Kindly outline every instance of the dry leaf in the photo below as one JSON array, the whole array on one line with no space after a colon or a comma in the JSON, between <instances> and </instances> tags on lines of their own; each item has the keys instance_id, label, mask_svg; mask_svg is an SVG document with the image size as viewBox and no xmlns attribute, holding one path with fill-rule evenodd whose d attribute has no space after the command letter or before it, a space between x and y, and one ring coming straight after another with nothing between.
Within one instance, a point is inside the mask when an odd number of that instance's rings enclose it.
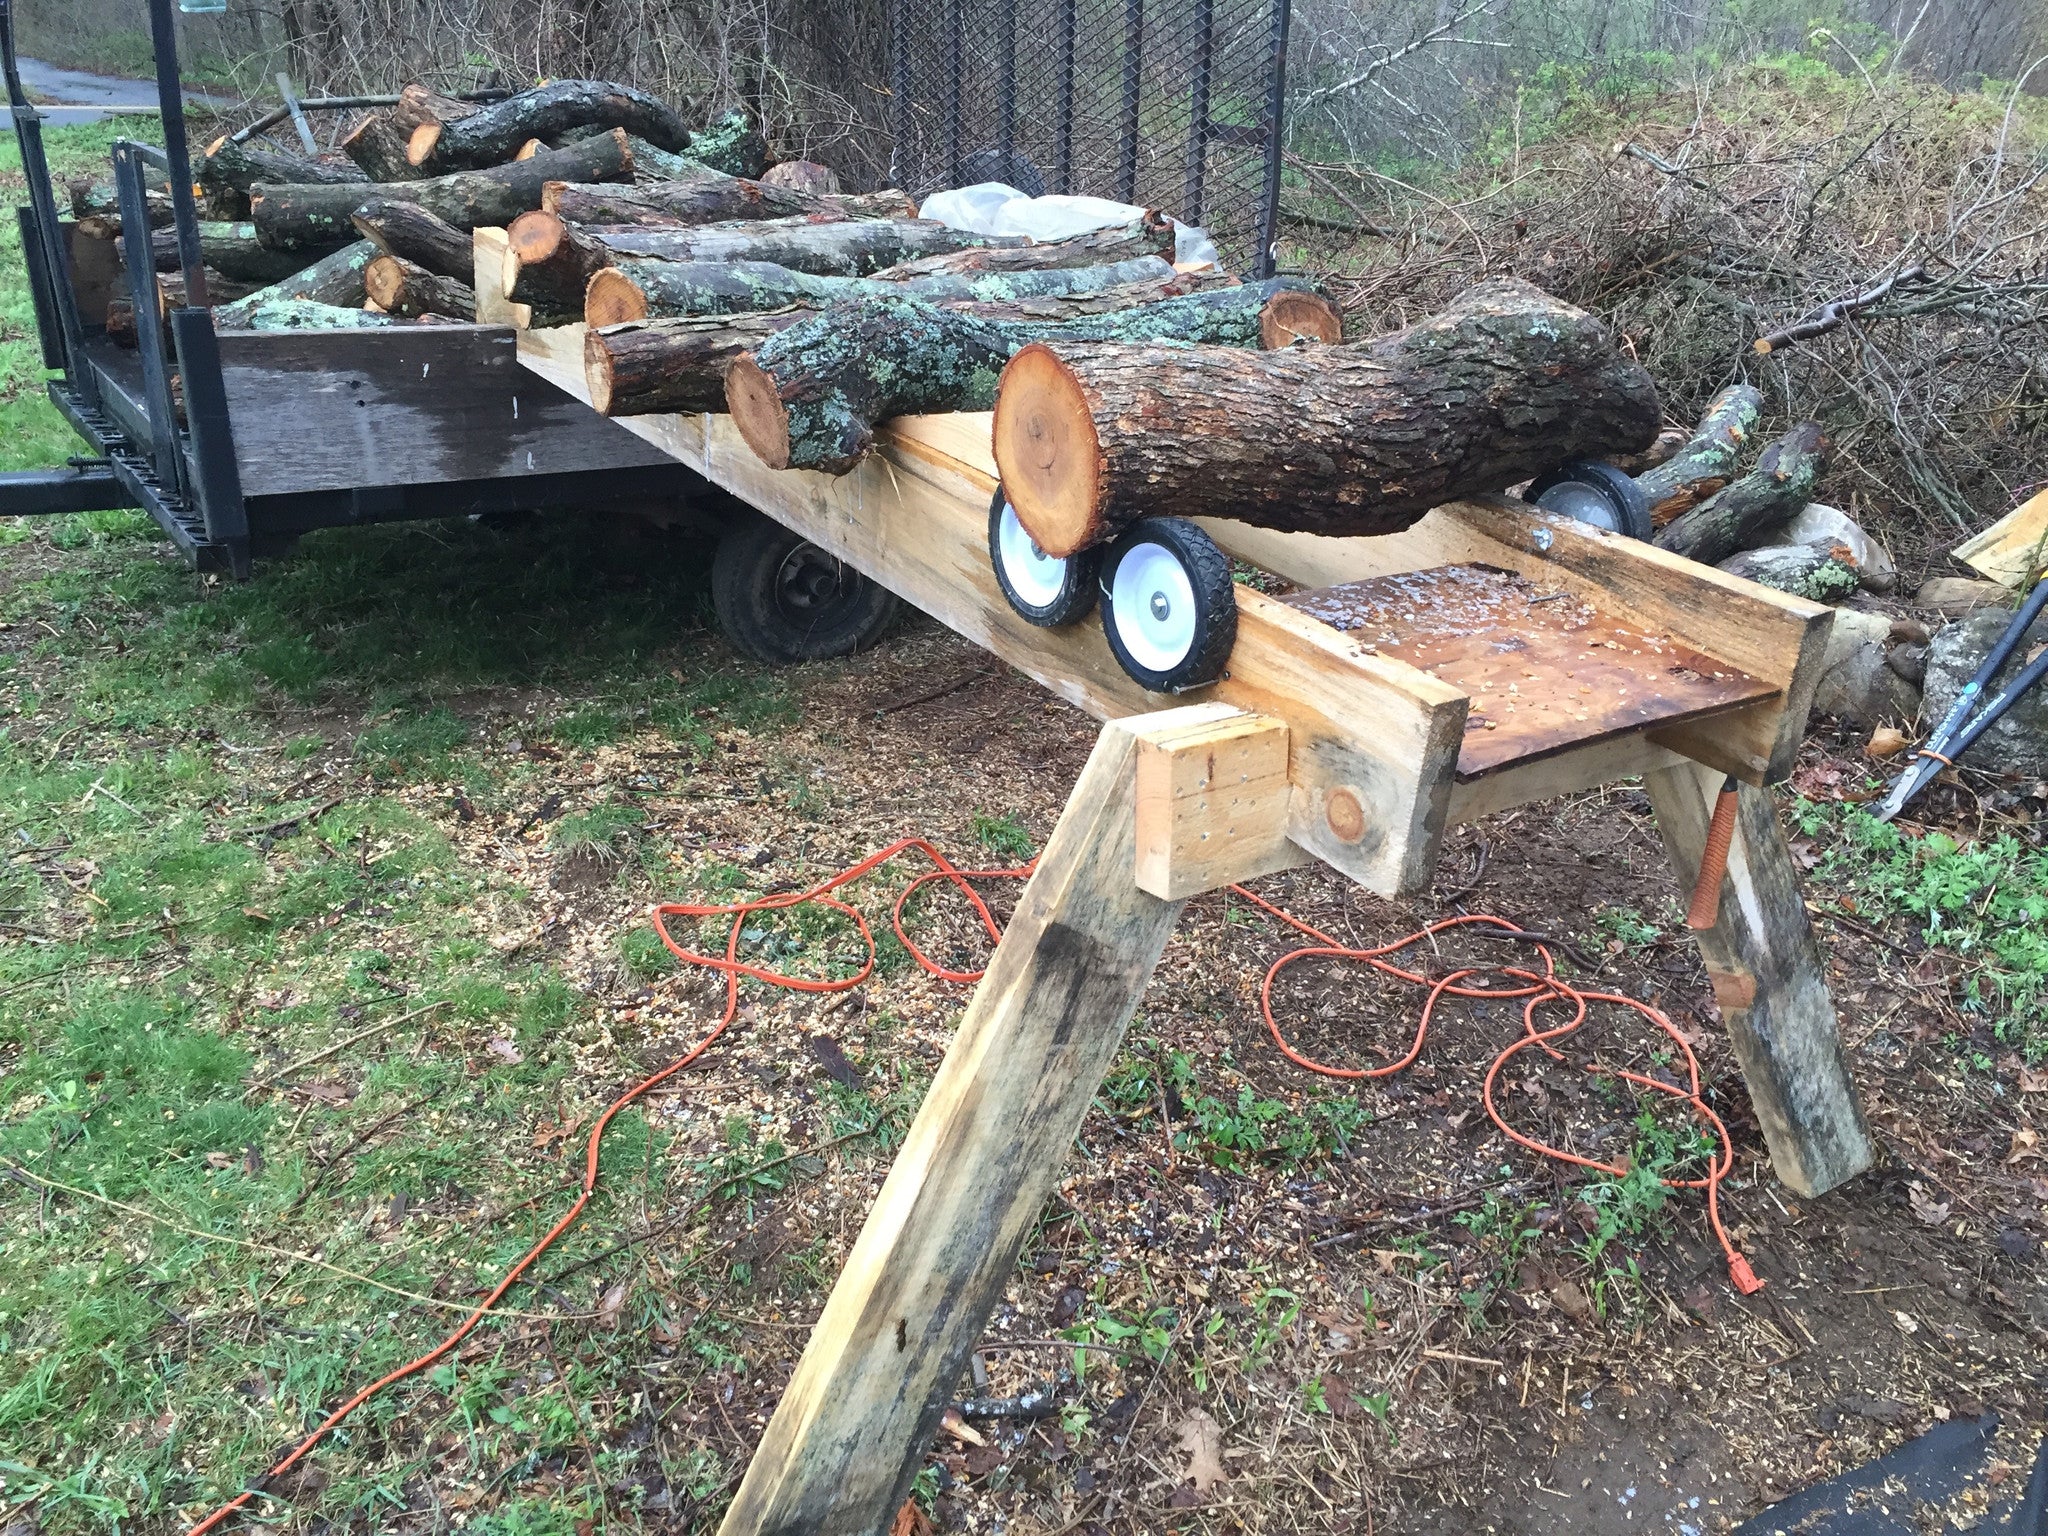
<instances>
[{"instance_id":1,"label":"dry leaf","mask_svg":"<svg viewBox=\"0 0 2048 1536\"><path fill-rule=\"evenodd\" d=\"M232 1154L222 1151L212 1151L205 1154L204 1160L209 1169L223 1170L232 1166L238 1161Z\"/></svg>"},{"instance_id":2,"label":"dry leaf","mask_svg":"<svg viewBox=\"0 0 2048 1536\"><path fill-rule=\"evenodd\" d=\"M1188 1455L1188 1463L1184 1477L1198 1494L1205 1494L1228 1477L1221 1461L1223 1432L1214 1419L1201 1410L1194 1410L1179 1425L1177 1443Z\"/></svg>"},{"instance_id":3,"label":"dry leaf","mask_svg":"<svg viewBox=\"0 0 2048 1536\"><path fill-rule=\"evenodd\" d=\"M931 1536L934 1526L912 1498L900 1508L891 1524L889 1536Z\"/></svg>"},{"instance_id":4,"label":"dry leaf","mask_svg":"<svg viewBox=\"0 0 2048 1536\"><path fill-rule=\"evenodd\" d=\"M948 1406L942 1415L941 1427L956 1440L972 1446L985 1447L988 1443L985 1437L965 1420L957 1409Z\"/></svg>"},{"instance_id":5,"label":"dry leaf","mask_svg":"<svg viewBox=\"0 0 2048 1536\"><path fill-rule=\"evenodd\" d=\"M1909 1203L1914 1214L1922 1223L1931 1226L1939 1226L1946 1220L1952 1207L1952 1200L1936 1198L1921 1181L1914 1181L1909 1183L1907 1188Z\"/></svg>"},{"instance_id":6,"label":"dry leaf","mask_svg":"<svg viewBox=\"0 0 2048 1536\"><path fill-rule=\"evenodd\" d=\"M1882 759L1891 757L1906 749L1910 744L1910 740L1903 732L1889 725L1880 725L1873 731L1865 748L1866 755L1874 759Z\"/></svg>"},{"instance_id":7,"label":"dry leaf","mask_svg":"<svg viewBox=\"0 0 2048 1536\"><path fill-rule=\"evenodd\" d=\"M1575 1283L1561 1278L1551 1286L1549 1294L1557 1307L1576 1322L1586 1322L1594 1316L1594 1307L1585 1292Z\"/></svg>"},{"instance_id":8,"label":"dry leaf","mask_svg":"<svg viewBox=\"0 0 2048 1536\"><path fill-rule=\"evenodd\" d=\"M2038 1070L2022 1067L2018 1074L2018 1087L2021 1094L2048 1093L2048 1069Z\"/></svg>"},{"instance_id":9,"label":"dry leaf","mask_svg":"<svg viewBox=\"0 0 2048 1536\"><path fill-rule=\"evenodd\" d=\"M487 1043L487 1050L509 1064L520 1064L524 1059L522 1053L508 1040L502 1037L493 1037Z\"/></svg>"},{"instance_id":10,"label":"dry leaf","mask_svg":"<svg viewBox=\"0 0 2048 1536\"><path fill-rule=\"evenodd\" d=\"M597 1310L597 1319L603 1326L615 1328L619 1325L629 1287L628 1279L621 1279L608 1288L601 1297Z\"/></svg>"},{"instance_id":11,"label":"dry leaf","mask_svg":"<svg viewBox=\"0 0 2048 1536\"><path fill-rule=\"evenodd\" d=\"M324 1103L337 1106L348 1103L354 1096L353 1091L342 1083L325 1080L318 1080L301 1084L301 1090L311 1097Z\"/></svg>"},{"instance_id":12,"label":"dry leaf","mask_svg":"<svg viewBox=\"0 0 2048 1536\"><path fill-rule=\"evenodd\" d=\"M2014 1132L2012 1146L2005 1163L2009 1165L2028 1159L2038 1158L2042 1155L2040 1149L2041 1137L2039 1132L2027 1127L2021 1127Z\"/></svg>"}]
</instances>

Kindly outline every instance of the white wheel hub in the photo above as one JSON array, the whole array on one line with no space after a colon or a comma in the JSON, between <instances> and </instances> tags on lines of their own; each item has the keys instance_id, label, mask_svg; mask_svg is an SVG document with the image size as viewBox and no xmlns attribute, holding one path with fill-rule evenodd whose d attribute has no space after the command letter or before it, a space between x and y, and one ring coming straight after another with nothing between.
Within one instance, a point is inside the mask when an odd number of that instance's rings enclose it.
<instances>
[{"instance_id":1,"label":"white wheel hub","mask_svg":"<svg viewBox=\"0 0 2048 1536\"><path fill-rule=\"evenodd\" d=\"M1118 563L1112 580L1111 609L1118 633L1131 657L1148 671L1170 672L1190 654L1196 642L1196 602L1190 579L1179 559L1165 546L1145 541L1132 546Z\"/></svg>"},{"instance_id":2,"label":"white wheel hub","mask_svg":"<svg viewBox=\"0 0 2048 1536\"><path fill-rule=\"evenodd\" d=\"M998 537L999 553L1010 588L1028 606L1041 609L1049 606L1058 598L1066 584L1067 563L1065 559L1046 555L1034 542L1017 517L1011 505L1006 500L1001 513Z\"/></svg>"}]
</instances>

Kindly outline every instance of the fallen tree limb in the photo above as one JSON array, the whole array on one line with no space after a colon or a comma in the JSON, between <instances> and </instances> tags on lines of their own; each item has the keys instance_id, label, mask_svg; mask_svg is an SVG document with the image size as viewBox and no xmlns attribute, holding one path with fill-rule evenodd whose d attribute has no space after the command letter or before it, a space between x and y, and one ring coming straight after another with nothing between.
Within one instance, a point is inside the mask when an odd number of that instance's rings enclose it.
<instances>
[{"instance_id":1,"label":"fallen tree limb","mask_svg":"<svg viewBox=\"0 0 2048 1536\"><path fill-rule=\"evenodd\" d=\"M423 179L427 173L407 159L408 133L399 124L393 111L387 109L368 112L341 141L339 147L374 183Z\"/></svg>"},{"instance_id":2,"label":"fallen tree limb","mask_svg":"<svg viewBox=\"0 0 2048 1536\"><path fill-rule=\"evenodd\" d=\"M672 180L636 183L628 187L569 183L551 184L544 190L542 210L574 223L592 225L671 227L729 221L762 220L797 216L824 217L847 221L915 218L916 206L906 193L895 190L853 195L809 193L727 175L707 167L694 167L690 175Z\"/></svg>"},{"instance_id":3,"label":"fallen tree limb","mask_svg":"<svg viewBox=\"0 0 2048 1536\"><path fill-rule=\"evenodd\" d=\"M207 195L216 211L234 218L248 217L254 188L259 183L333 187L365 187L369 181L359 167L345 160L322 160L258 149L223 138L213 142L194 170L194 181Z\"/></svg>"},{"instance_id":4,"label":"fallen tree limb","mask_svg":"<svg viewBox=\"0 0 2048 1536\"><path fill-rule=\"evenodd\" d=\"M897 281L929 276L991 272L1015 272L1094 266L1146 256L1156 256L1171 262L1176 242L1172 221L1149 209L1129 223L1091 231L1062 240L1003 246L979 246L908 260L872 274L878 278Z\"/></svg>"},{"instance_id":5,"label":"fallen tree limb","mask_svg":"<svg viewBox=\"0 0 2048 1536\"><path fill-rule=\"evenodd\" d=\"M1025 246L1023 237L982 235L926 220L869 220L818 224L804 217L772 220L740 221L678 229L596 228L586 232L611 250L616 258L655 259L676 262L769 262L794 272L860 278L917 257L981 246Z\"/></svg>"},{"instance_id":6,"label":"fallen tree limb","mask_svg":"<svg viewBox=\"0 0 2048 1536\"><path fill-rule=\"evenodd\" d=\"M372 195L388 200L417 203L457 229L509 224L518 214L538 207L548 181L606 181L631 179L634 164L623 133L616 130L563 149L545 152L525 161L409 182L378 184L375 195L358 186L257 184L251 194L251 216L264 243L276 249L304 249L334 242L352 232L351 215Z\"/></svg>"},{"instance_id":7,"label":"fallen tree limb","mask_svg":"<svg viewBox=\"0 0 2048 1536\"><path fill-rule=\"evenodd\" d=\"M1665 527L1654 540L1659 547L1705 564L1716 564L1742 547L1754 533L1790 518L1812 498L1812 491L1827 463L1831 446L1817 422L1802 422L1765 448L1752 472L1730 483Z\"/></svg>"},{"instance_id":8,"label":"fallen tree limb","mask_svg":"<svg viewBox=\"0 0 2048 1536\"><path fill-rule=\"evenodd\" d=\"M509 161L526 141L591 128L625 130L671 153L688 149L692 134L672 108L645 92L612 82L592 80L558 80L468 112L450 121L438 111L411 132L406 156L413 165L435 172L494 166Z\"/></svg>"},{"instance_id":9,"label":"fallen tree limb","mask_svg":"<svg viewBox=\"0 0 2048 1536\"><path fill-rule=\"evenodd\" d=\"M1286 531L1355 535L1396 533L1442 502L1512 484L1574 457L1640 450L1655 438L1660 412L1648 372L1621 355L1598 320L1518 280L1494 280L1467 289L1445 312L1364 344L1253 353L1222 348L1058 342L1026 345L1005 368L995 406L994 451L1011 504L1040 549L1062 557L1107 539L1140 515L1213 515Z\"/></svg>"},{"instance_id":10,"label":"fallen tree limb","mask_svg":"<svg viewBox=\"0 0 2048 1536\"><path fill-rule=\"evenodd\" d=\"M364 269L364 284L367 298L389 315L409 318L432 314L463 321L474 321L477 315L474 288L460 280L433 272L401 257L389 254L376 254Z\"/></svg>"},{"instance_id":11,"label":"fallen tree limb","mask_svg":"<svg viewBox=\"0 0 2048 1536\"><path fill-rule=\"evenodd\" d=\"M1171 265L1153 256L1101 266L1012 273L942 275L899 281L812 275L764 262L676 262L618 259L591 277L584 298L584 318L594 326L648 318L730 314L781 309L797 303L819 307L847 296L909 294L935 301L962 300L1008 301L1037 296L1084 293L1133 282L1163 280L1174 275Z\"/></svg>"},{"instance_id":12,"label":"fallen tree limb","mask_svg":"<svg viewBox=\"0 0 2048 1536\"><path fill-rule=\"evenodd\" d=\"M1755 352L1761 355L1798 341L1811 339L1835 330L1860 311L1881 301L1902 285L1916 284L1926 280L1927 274L1923 264L1915 262L1894 275L1857 294L1836 299L1820 306L1805 318L1760 337L1752 345Z\"/></svg>"},{"instance_id":13,"label":"fallen tree limb","mask_svg":"<svg viewBox=\"0 0 2048 1536\"><path fill-rule=\"evenodd\" d=\"M219 330L265 328L252 324L252 316L268 312L278 301L304 301L326 306L360 308L366 297L365 270L378 251L369 240L358 240L282 280L232 303L214 307L214 325Z\"/></svg>"},{"instance_id":14,"label":"fallen tree limb","mask_svg":"<svg viewBox=\"0 0 2048 1536\"><path fill-rule=\"evenodd\" d=\"M261 244L251 223L203 221L198 226L203 264L231 281L264 285L279 281L304 268L308 261L304 253L275 252ZM180 270L181 258L175 228L152 231L151 246L155 269L161 273Z\"/></svg>"},{"instance_id":15,"label":"fallen tree limb","mask_svg":"<svg viewBox=\"0 0 2048 1536\"><path fill-rule=\"evenodd\" d=\"M1650 504L1653 524L1661 527L1722 488L1729 481L1761 413L1762 395L1753 385L1737 384L1724 389L1713 399L1690 440L1663 463L1634 477Z\"/></svg>"},{"instance_id":16,"label":"fallen tree limb","mask_svg":"<svg viewBox=\"0 0 2048 1536\"><path fill-rule=\"evenodd\" d=\"M437 274L468 282L474 270L473 236L444 221L420 205L378 197L369 200L351 214L351 223L359 234L375 243L381 252L403 258Z\"/></svg>"},{"instance_id":17,"label":"fallen tree limb","mask_svg":"<svg viewBox=\"0 0 2048 1536\"><path fill-rule=\"evenodd\" d=\"M877 422L905 413L989 409L1005 362L1027 343L1192 341L1216 348L1247 348L1308 335L1334 342L1342 333L1336 309L1297 279L1270 279L1061 322L999 319L965 308L942 307L913 297L857 297L838 302L731 362L726 378L727 405L741 434L769 466L846 474L870 451Z\"/></svg>"}]
</instances>

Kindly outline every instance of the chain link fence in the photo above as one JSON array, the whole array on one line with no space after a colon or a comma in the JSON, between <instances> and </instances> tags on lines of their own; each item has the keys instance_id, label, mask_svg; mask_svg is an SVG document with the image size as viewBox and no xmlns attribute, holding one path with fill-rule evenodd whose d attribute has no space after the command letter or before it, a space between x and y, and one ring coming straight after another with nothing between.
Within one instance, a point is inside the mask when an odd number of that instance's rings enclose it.
<instances>
[{"instance_id":1,"label":"chain link fence","mask_svg":"<svg viewBox=\"0 0 2048 1536\"><path fill-rule=\"evenodd\" d=\"M914 195L982 181L1002 181L1028 194L1087 194L1153 207L1208 230L1232 267L1261 277L1271 271L1280 167L1280 130L1288 20L1288 0L895 0L891 22L891 179Z\"/></svg>"}]
</instances>

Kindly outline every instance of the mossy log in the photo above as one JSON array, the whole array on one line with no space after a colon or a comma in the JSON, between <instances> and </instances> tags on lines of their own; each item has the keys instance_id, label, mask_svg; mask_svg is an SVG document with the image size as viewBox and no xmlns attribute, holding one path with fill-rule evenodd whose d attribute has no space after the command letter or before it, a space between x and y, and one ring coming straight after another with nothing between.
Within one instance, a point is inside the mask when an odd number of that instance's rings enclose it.
<instances>
[{"instance_id":1,"label":"mossy log","mask_svg":"<svg viewBox=\"0 0 2048 1536\"><path fill-rule=\"evenodd\" d=\"M790 160L768 167L760 179L766 184L810 193L833 194L842 191L838 174L829 166L811 160Z\"/></svg>"},{"instance_id":2,"label":"mossy log","mask_svg":"<svg viewBox=\"0 0 2048 1536\"><path fill-rule=\"evenodd\" d=\"M734 109L692 135L687 150L689 159L730 175L758 180L768 168L767 142L750 116L742 110Z\"/></svg>"},{"instance_id":3,"label":"mossy log","mask_svg":"<svg viewBox=\"0 0 2048 1536\"><path fill-rule=\"evenodd\" d=\"M1027 345L1007 364L995 402L993 446L1007 494L1030 535L1049 555L1071 556L1145 515L1219 516L1286 531L1355 536L1399 532L1438 504L1526 479L1571 458L1641 450L1654 439L1660 419L1655 387L1646 370L1618 352L1600 321L1518 280L1495 280L1467 289L1442 313L1363 344L1253 352L1216 347L1057 341Z\"/></svg>"},{"instance_id":4,"label":"mossy log","mask_svg":"<svg viewBox=\"0 0 2048 1536\"><path fill-rule=\"evenodd\" d=\"M873 274L881 279L898 280L929 276L989 272L1015 272L1093 266L1151 255L1171 262L1176 240L1171 221L1149 210L1125 225L1107 227L1057 241L1031 242L1021 245L972 247L909 260Z\"/></svg>"},{"instance_id":5,"label":"mossy log","mask_svg":"<svg viewBox=\"0 0 2048 1536\"><path fill-rule=\"evenodd\" d=\"M1812 492L1827 463L1832 447L1818 423L1807 421L1798 424L1763 450L1753 471L1733 481L1668 524L1655 538L1657 546L1704 564L1716 564L1732 555L1762 530L1787 520L1812 500Z\"/></svg>"},{"instance_id":6,"label":"mossy log","mask_svg":"<svg viewBox=\"0 0 2048 1536\"><path fill-rule=\"evenodd\" d=\"M591 404L601 413L616 416L679 412L722 412L726 409L725 373L732 360L816 312L817 306L803 305L767 313L688 317L637 322L590 329L585 342L585 373ZM1050 323L1110 313L1182 295L1236 286L1236 279L1222 273L1181 274L1080 294L1043 296L1007 302L973 302L966 306L976 315L998 320Z\"/></svg>"},{"instance_id":7,"label":"mossy log","mask_svg":"<svg viewBox=\"0 0 2048 1536\"><path fill-rule=\"evenodd\" d=\"M221 319L221 311L216 310L216 328L223 330L344 330L380 327L403 323L390 316L355 307L324 303L316 300L285 295L272 290L265 290L234 309L231 323Z\"/></svg>"},{"instance_id":8,"label":"mossy log","mask_svg":"<svg viewBox=\"0 0 2048 1536\"><path fill-rule=\"evenodd\" d=\"M366 297L388 315L411 318L430 314L456 320L474 321L476 317L476 296L470 284L432 271L398 256L381 253L374 256L363 271Z\"/></svg>"},{"instance_id":9,"label":"mossy log","mask_svg":"<svg viewBox=\"0 0 2048 1536\"><path fill-rule=\"evenodd\" d=\"M1653 523L1661 528L1723 488L1734 476L1739 458L1756 426L1762 407L1762 394L1753 385L1737 384L1724 389L1715 397L1690 439L1664 462L1634 477L1650 503Z\"/></svg>"},{"instance_id":10,"label":"mossy log","mask_svg":"<svg viewBox=\"0 0 2048 1536\"><path fill-rule=\"evenodd\" d=\"M373 195L356 186L258 184L251 193L252 218L264 243L276 249L316 248L353 233L352 214L371 196L416 203L458 229L508 224L521 213L538 207L547 181L623 181L631 178L634 164L623 133L615 130L560 150L547 151L525 161L409 182L379 184Z\"/></svg>"},{"instance_id":11,"label":"mossy log","mask_svg":"<svg viewBox=\"0 0 2048 1536\"><path fill-rule=\"evenodd\" d=\"M989 409L1004 365L1021 348L1034 342L1194 342L1220 348L1255 348L1273 341L1285 346L1303 335L1334 343L1342 334L1336 309L1297 279L1278 278L1140 305L1112 313L1056 322L995 318L967 308L944 307L911 297L864 297L840 301L731 362L726 379L727 404L742 435L769 466L846 474L868 453L878 422L898 414Z\"/></svg>"},{"instance_id":12,"label":"mossy log","mask_svg":"<svg viewBox=\"0 0 2048 1536\"><path fill-rule=\"evenodd\" d=\"M210 144L194 171L194 179L217 213L239 220L249 217L254 187L260 183L329 187L363 187L369 180L359 167L342 157L306 157L253 148L221 137Z\"/></svg>"},{"instance_id":13,"label":"mossy log","mask_svg":"<svg viewBox=\"0 0 2048 1536\"><path fill-rule=\"evenodd\" d=\"M493 166L508 162L527 141L594 127L627 131L666 151L679 153L689 148L691 133L671 107L647 93L612 81L558 80L487 105L450 122L437 118L420 124L410 135L406 156L412 164L436 173Z\"/></svg>"},{"instance_id":14,"label":"mossy log","mask_svg":"<svg viewBox=\"0 0 2048 1536\"><path fill-rule=\"evenodd\" d=\"M408 131L399 124L393 109L374 109L361 118L341 141L339 148L373 183L423 179L428 173L407 159Z\"/></svg>"},{"instance_id":15,"label":"mossy log","mask_svg":"<svg viewBox=\"0 0 2048 1536\"><path fill-rule=\"evenodd\" d=\"M958 300L1010 301L1033 297L1093 292L1127 283L1163 280L1173 275L1171 264L1152 256L1096 267L1005 273L943 275L892 282L869 278L814 276L764 262L682 262L618 260L592 277L584 294L585 321L599 326L646 318L728 314L779 309L798 303L819 307L846 297L908 295L939 302Z\"/></svg>"},{"instance_id":16,"label":"mossy log","mask_svg":"<svg viewBox=\"0 0 2048 1536\"><path fill-rule=\"evenodd\" d=\"M984 245L1023 246L1022 237L984 235L925 220L871 220L821 223L805 217L738 221L676 229L591 227L587 232L611 250L616 258L653 259L675 262L764 262L815 275L863 277L916 257Z\"/></svg>"},{"instance_id":17,"label":"mossy log","mask_svg":"<svg viewBox=\"0 0 2048 1536\"><path fill-rule=\"evenodd\" d=\"M215 329L269 329L249 323L249 317L278 300L301 300L327 306L358 307L366 300L365 272L378 250L369 240L360 240L329 255L282 280L232 303L214 307Z\"/></svg>"},{"instance_id":18,"label":"mossy log","mask_svg":"<svg viewBox=\"0 0 2048 1536\"><path fill-rule=\"evenodd\" d=\"M251 223L203 221L198 225L203 265L233 282L262 286L281 280L306 267L310 253L290 253L274 251L261 244ZM152 254L156 270L170 273L180 269L181 261L175 229L165 229L152 232Z\"/></svg>"},{"instance_id":19,"label":"mossy log","mask_svg":"<svg viewBox=\"0 0 2048 1536\"><path fill-rule=\"evenodd\" d=\"M889 190L868 194L817 194L727 175L707 167L694 167L689 176L661 181L640 181L628 187L568 183L552 184L544 191L542 209L572 222L590 225L671 227L798 216L822 217L844 221L915 218L917 205L902 191Z\"/></svg>"},{"instance_id":20,"label":"mossy log","mask_svg":"<svg viewBox=\"0 0 2048 1536\"><path fill-rule=\"evenodd\" d=\"M357 232L377 245L381 252L402 258L441 276L469 282L474 270L474 236L446 222L418 204L373 197L352 213L351 222Z\"/></svg>"}]
</instances>

